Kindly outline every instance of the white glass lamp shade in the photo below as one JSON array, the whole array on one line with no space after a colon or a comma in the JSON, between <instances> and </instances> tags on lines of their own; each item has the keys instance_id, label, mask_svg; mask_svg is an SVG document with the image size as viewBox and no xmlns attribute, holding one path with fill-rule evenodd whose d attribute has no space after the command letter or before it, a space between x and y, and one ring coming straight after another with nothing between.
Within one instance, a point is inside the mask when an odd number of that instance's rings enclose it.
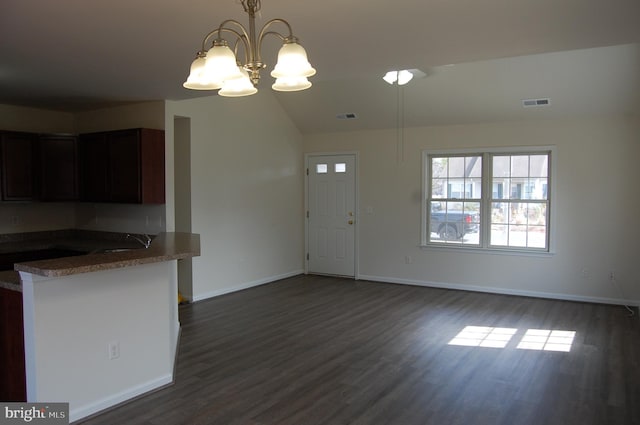
<instances>
[{"instance_id":1,"label":"white glass lamp shade","mask_svg":"<svg viewBox=\"0 0 640 425\"><path fill-rule=\"evenodd\" d=\"M407 70L402 70L398 71L391 71L387 72L383 78L387 83L392 84L396 83L396 81L398 85L404 85L411 81L414 75L411 71Z\"/></svg>"},{"instance_id":2,"label":"white glass lamp shade","mask_svg":"<svg viewBox=\"0 0 640 425\"><path fill-rule=\"evenodd\" d=\"M296 42L286 42L280 49L278 55L278 60L276 65L270 75L275 78L288 77L309 77L314 75L316 71L308 61L306 51L301 45Z\"/></svg>"},{"instance_id":3,"label":"white glass lamp shade","mask_svg":"<svg viewBox=\"0 0 640 425\"><path fill-rule=\"evenodd\" d=\"M389 71L383 76L383 80L392 85L393 84L397 81L397 77L398 71Z\"/></svg>"},{"instance_id":4,"label":"white glass lamp shade","mask_svg":"<svg viewBox=\"0 0 640 425\"><path fill-rule=\"evenodd\" d=\"M205 71L205 66L206 60L204 56L198 56L192 63L190 70L190 73L186 81L183 83L183 87L194 90L214 90L222 87L222 83L217 81L213 81L207 78L207 75Z\"/></svg>"},{"instance_id":5,"label":"white glass lamp shade","mask_svg":"<svg viewBox=\"0 0 640 425\"><path fill-rule=\"evenodd\" d=\"M398 85L404 85L408 83L413 78L413 74L410 71L406 70L400 70L397 77L398 79Z\"/></svg>"},{"instance_id":6,"label":"white glass lamp shade","mask_svg":"<svg viewBox=\"0 0 640 425\"><path fill-rule=\"evenodd\" d=\"M216 44L207 52L204 70L208 79L211 81L224 81L236 78L241 78L238 68L235 55L225 42L220 44Z\"/></svg>"},{"instance_id":7,"label":"white glass lamp shade","mask_svg":"<svg viewBox=\"0 0 640 425\"><path fill-rule=\"evenodd\" d=\"M218 93L220 96L229 97L239 97L255 94L258 90L252 83L246 70L240 67L236 66L239 72L243 77L226 80Z\"/></svg>"},{"instance_id":8,"label":"white glass lamp shade","mask_svg":"<svg viewBox=\"0 0 640 425\"><path fill-rule=\"evenodd\" d=\"M311 87L312 83L308 81L307 77L281 77L276 79L276 82L272 86L273 90L286 92L293 91L299 91L307 89Z\"/></svg>"}]
</instances>

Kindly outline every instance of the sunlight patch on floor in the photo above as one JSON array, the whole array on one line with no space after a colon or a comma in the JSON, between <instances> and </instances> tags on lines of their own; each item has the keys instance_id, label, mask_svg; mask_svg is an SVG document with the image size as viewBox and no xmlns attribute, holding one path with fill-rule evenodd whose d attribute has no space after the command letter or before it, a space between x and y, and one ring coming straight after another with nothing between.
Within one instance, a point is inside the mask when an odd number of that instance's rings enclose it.
<instances>
[{"instance_id":1,"label":"sunlight patch on floor","mask_svg":"<svg viewBox=\"0 0 640 425\"><path fill-rule=\"evenodd\" d=\"M455 337L449 342L449 345L455 345L477 347L504 348L508 343L517 331L517 329L511 328L499 328L489 327L467 326Z\"/></svg>"},{"instance_id":2,"label":"sunlight patch on floor","mask_svg":"<svg viewBox=\"0 0 640 425\"><path fill-rule=\"evenodd\" d=\"M521 341L516 348L521 349L551 351L570 352L575 336L576 331L547 330L541 329L528 329Z\"/></svg>"},{"instance_id":3,"label":"sunlight patch on floor","mask_svg":"<svg viewBox=\"0 0 640 425\"><path fill-rule=\"evenodd\" d=\"M518 331L518 329L514 328L486 327L482 326L466 326L463 330L456 335L453 339L449 341L448 345L474 347L497 348L506 348L508 344ZM530 350L547 351L570 352L576 333L575 331L536 329L528 329L520 340L516 348Z\"/></svg>"}]
</instances>

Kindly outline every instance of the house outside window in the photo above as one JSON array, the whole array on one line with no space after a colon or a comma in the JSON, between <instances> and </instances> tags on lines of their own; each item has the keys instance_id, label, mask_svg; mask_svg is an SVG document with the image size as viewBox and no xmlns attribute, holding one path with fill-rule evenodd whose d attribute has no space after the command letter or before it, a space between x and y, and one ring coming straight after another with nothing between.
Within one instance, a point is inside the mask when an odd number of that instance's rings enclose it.
<instances>
[{"instance_id":1,"label":"house outside window","mask_svg":"<svg viewBox=\"0 0 640 425\"><path fill-rule=\"evenodd\" d=\"M439 246L529 252L550 252L551 232L551 170L553 151L552 147L522 149L486 150L478 152L456 151L437 152L423 151L423 162L424 172L422 244L426 246Z\"/></svg>"}]
</instances>

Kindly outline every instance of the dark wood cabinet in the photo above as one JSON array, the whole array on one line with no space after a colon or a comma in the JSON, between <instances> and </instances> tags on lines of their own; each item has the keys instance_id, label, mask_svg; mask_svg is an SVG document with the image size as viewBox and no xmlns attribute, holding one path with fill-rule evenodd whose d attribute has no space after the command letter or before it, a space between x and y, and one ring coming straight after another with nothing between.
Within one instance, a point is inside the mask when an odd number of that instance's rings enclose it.
<instances>
[{"instance_id":1,"label":"dark wood cabinet","mask_svg":"<svg viewBox=\"0 0 640 425\"><path fill-rule=\"evenodd\" d=\"M79 135L57 135L4 131L0 132L0 200L5 201L77 201L152 204L165 204L165 170L164 131L149 129L131 129Z\"/></svg>"},{"instance_id":2,"label":"dark wood cabinet","mask_svg":"<svg viewBox=\"0 0 640 425\"><path fill-rule=\"evenodd\" d=\"M76 136L70 135L41 135L39 139L40 167L40 199L46 201L73 201L78 199L78 167L77 140Z\"/></svg>"},{"instance_id":3,"label":"dark wood cabinet","mask_svg":"<svg viewBox=\"0 0 640 425\"><path fill-rule=\"evenodd\" d=\"M164 139L164 131L148 129L124 130L80 135L81 193L81 200L96 202L131 203L160 204L165 202Z\"/></svg>"},{"instance_id":4,"label":"dark wood cabinet","mask_svg":"<svg viewBox=\"0 0 640 425\"><path fill-rule=\"evenodd\" d=\"M24 343L22 293L0 287L0 369L2 370L0 382L0 400L10 402L26 402L25 356Z\"/></svg>"},{"instance_id":5,"label":"dark wood cabinet","mask_svg":"<svg viewBox=\"0 0 640 425\"><path fill-rule=\"evenodd\" d=\"M18 201L33 200L37 198L37 187L36 182L38 181L37 166L37 135L29 133L9 132L3 132L0 137L0 141L2 193L2 200L11 201Z\"/></svg>"},{"instance_id":6,"label":"dark wood cabinet","mask_svg":"<svg viewBox=\"0 0 640 425\"><path fill-rule=\"evenodd\" d=\"M107 138L106 133L82 134L79 139L80 175L80 198L82 201L105 202L108 197L108 184L107 180L108 164L108 159Z\"/></svg>"}]
</instances>

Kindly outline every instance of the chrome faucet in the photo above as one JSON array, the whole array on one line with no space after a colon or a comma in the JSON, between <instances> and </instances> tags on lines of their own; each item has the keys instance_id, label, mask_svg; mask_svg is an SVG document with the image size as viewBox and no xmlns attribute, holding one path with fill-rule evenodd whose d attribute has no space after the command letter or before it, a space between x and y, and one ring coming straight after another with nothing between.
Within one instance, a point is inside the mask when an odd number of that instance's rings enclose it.
<instances>
[{"instance_id":1,"label":"chrome faucet","mask_svg":"<svg viewBox=\"0 0 640 425\"><path fill-rule=\"evenodd\" d=\"M142 244L145 248L149 248L150 245L152 240L150 236L147 234L143 234L144 240L134 235L128 234L126 236L127 239L130 238L135 240Z\"/></svg>"}]
</instances>

